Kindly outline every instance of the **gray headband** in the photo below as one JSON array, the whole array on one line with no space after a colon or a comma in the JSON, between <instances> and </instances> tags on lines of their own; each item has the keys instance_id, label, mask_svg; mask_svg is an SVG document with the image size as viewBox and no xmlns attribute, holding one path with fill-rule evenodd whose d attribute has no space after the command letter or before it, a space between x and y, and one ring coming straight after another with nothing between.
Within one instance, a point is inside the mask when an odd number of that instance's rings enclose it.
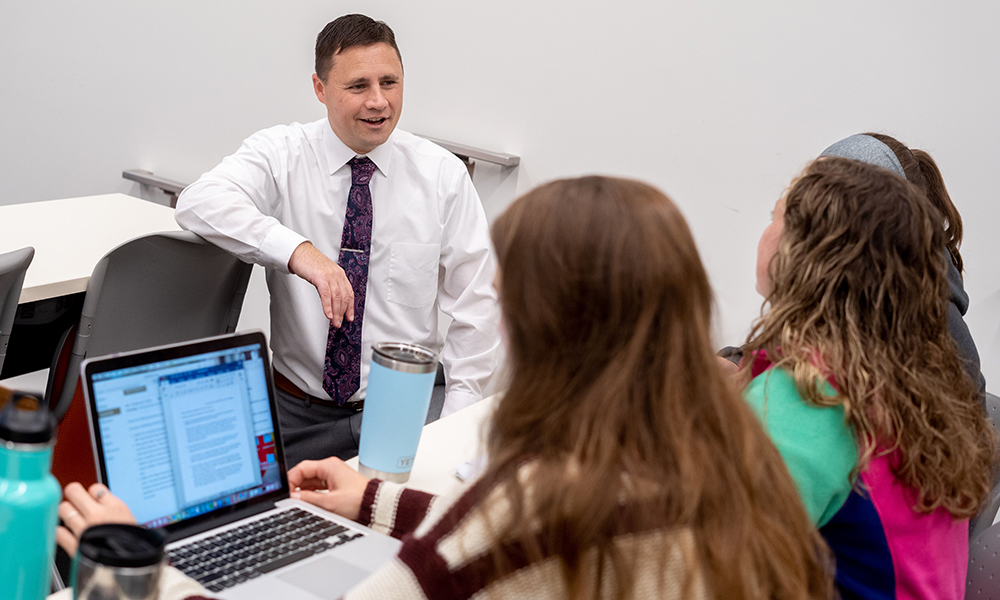
<instances>
[{"instance_id":1,"label":"gray headband","mask_svg":"<svg viewBox=\"0 0 1000 600\"><path fill-rule=\"evenodd\" d=\"M895 154L886 144L871 136L862 134L856 134L839 141L825 149L820 156L834 156L857 160L887 169L906 179L906 175L898 158Z\"/></svg>"}]
</instances>

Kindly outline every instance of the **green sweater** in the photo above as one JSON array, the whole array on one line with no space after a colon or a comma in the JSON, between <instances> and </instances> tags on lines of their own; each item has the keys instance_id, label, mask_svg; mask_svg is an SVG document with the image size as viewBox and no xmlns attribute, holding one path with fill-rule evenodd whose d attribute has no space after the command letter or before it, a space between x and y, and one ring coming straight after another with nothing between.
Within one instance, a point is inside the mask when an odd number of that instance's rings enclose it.
<instances>
[{"instance_id":1,"label":"green sweater","mask_svg":"<svg viewBox=\"0 0 1000 600\"><path fill-rule=\"evenodd\" d=\"M810 405L799 395L792 376L781 368L771 368L754 378L744 392L745 399L757 414L785 462L810 517L817 527L824 525L843 505L852 490L851 472L857 462L857 449L852 430L846 422L843 407L819 407ZM830 383L824 383L824 393L832 396L836 393Z\"/></svg>"}]
</instances>

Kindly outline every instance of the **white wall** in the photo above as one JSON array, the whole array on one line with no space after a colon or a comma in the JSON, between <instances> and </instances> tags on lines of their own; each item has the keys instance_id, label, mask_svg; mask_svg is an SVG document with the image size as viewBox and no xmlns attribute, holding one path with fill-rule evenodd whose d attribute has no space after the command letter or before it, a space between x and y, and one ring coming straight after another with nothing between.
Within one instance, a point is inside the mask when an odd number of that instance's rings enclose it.
<instances>
[{"instance_id":1,"label":"white wall","mask_svg":"<svg viewBox=\"0 0 1000 600\"><path fill-rule=\"evenodd\" d=\"M324 114L311 92L312 48L316 33L329 19L358 10L387 21L395 28L406 68L406 103L401 128L522 156L522 165L509 173L479 165L476 179L489 215L496 215L517 194L551 178L596 172L638 177L658 185L675 199L689 219L718 294L720 344L739 342L761 302L753 290L755 245L776 197L798 170L828 144L854 132L877 129L934 154L966 222L967 287L973 301L969 317L992 389L1000 389L1000 262L994 249L1000 211L994 192L1000 187L1000 39L996 34L1000 4L989 0L952 3L918 1L598 2L411 2L265 2L261 1L81 2L55 0L45 3L6 3L0 23L0 204L120 191L139 194L139 187L119 179L122 168L139 167L188 182L236 149L243 138L265 125L317 119Z\"/></svg>"}]
</instances>

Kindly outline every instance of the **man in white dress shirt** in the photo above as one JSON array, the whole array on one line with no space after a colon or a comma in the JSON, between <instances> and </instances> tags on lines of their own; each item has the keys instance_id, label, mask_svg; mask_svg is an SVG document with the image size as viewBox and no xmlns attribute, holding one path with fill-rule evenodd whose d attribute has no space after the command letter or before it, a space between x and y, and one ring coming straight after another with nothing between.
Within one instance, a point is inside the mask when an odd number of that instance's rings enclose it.
<instances>
[{"instance_id":1,"label":"man in white dress shirt","mask_svg":"<svg viewBox=\"0 0 1000 600\"><path fill-rule=\"evenodd\" d=\"M441 349L438 321L439 308L453 319L440 354L447 382L443 416L480 400L497 363L499 310L492 282L495 268L484 211L463 163L448 152L426 140L395 129L402 108L403 67L391 28L362 15L345 15L327 25L317 38L314 92L327 109L327 118L312 123L273 127L254 134L237 151L186 189L177 200L177 223L245 260L266 266L271 303L271 339L280 417L288 464L335 455L345 458L356 454L372 343L401 340ZM371 226L365 293L353 289L340 263L351 249L341 248L350 191L352 215L355 199L351 176L358 156L370 158L366 190ZM334 329L352 326L357 312L361 321L360 384L347 401L324 388L324 362Z\"/></svg>"}]
</instances>

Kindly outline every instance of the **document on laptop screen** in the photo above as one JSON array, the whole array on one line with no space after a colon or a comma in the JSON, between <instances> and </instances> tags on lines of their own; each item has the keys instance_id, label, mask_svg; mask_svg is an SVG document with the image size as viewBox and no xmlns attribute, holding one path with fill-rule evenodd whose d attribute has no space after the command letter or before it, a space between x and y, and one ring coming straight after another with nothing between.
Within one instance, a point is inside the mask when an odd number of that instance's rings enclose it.
<instances>
[{"instance_id":1,"label":"document on laptop screen","mask_svg":"<svg viewBox=\"0 0 1000 600\"><path fill-rule=\"evenodd\" d=\"M280 472L275 461L274 424L272 420L262 350L256 345L94 375L93 391L108 486L131 507L139 523L149 526L160 526L207 512L280 488Z\"/></svg>"},{"instance_id":2,"label":"document on laptop screen","mask_svg":"<svg viewBox=\"0 0 1000 600\"><path fill-rule=\"evenodd\" d=\"M177 493L182 506L188 506L260 485L261 473L257 462L247 379L242 362L228 362L219 365L161 377L159 385L167 430L175 450L172 458L179 477Z\"/></svg>"}]
</instances>

